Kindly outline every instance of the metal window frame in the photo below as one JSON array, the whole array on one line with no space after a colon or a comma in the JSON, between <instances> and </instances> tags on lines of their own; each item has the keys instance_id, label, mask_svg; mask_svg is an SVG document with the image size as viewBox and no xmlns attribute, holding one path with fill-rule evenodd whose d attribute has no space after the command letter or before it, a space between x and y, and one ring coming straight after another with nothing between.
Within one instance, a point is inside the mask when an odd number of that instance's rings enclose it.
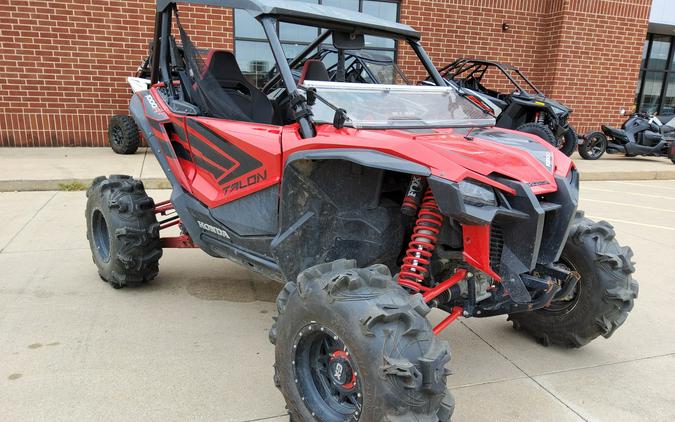
<instances>
[{"instance_id":1,"label":"metal window frame","mask_svg":"<svg viewBox=\"0 0 675 422\"><path fill-rule=\"evenodd\" d=\"M648 44L644 64L641 64L639 77L641 82L639 91L636 100L635 109L642 112L641 108L644 100L646 75L649 72L662 73L662 84L659 96L658 106L656 112L660 115L663 110L668 85L668 81L671 75L675 75L675 69L673 69L675 50L675 36L656 33L648 33ZM668 37L670 42L666 62L665 69L654 69L650 68L651 55L654 38L655 35Z\"/></svg>"}]
</instances>

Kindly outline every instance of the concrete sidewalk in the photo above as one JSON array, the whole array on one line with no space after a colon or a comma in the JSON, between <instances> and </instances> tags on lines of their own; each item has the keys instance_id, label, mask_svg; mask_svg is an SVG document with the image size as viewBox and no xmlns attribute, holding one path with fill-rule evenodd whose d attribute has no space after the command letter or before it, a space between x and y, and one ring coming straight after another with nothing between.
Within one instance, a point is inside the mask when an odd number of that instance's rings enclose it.
<instances>
[{"instance_id":1,"label":"concrete sidewalk","mask_svg":"<svg viewBox=\"0 0 675 422\"><path fill-rule=\"evenodd\" d=\"M98 175L125 174L143 178L147 188L169 188L168 183L153 154L145 149L141 149L136 154L127 156L114 154L110 148L0 148L0 191L31 191L60 190L63 184L76 182L88 186L92 179ZM581 173L582 180L589 181L624 180L658 180L675 179L675 166L666 158L626 158L622 156L607 156L597 161L585 161L575 154L574 159Z\"/></svg>"}]
</instances>

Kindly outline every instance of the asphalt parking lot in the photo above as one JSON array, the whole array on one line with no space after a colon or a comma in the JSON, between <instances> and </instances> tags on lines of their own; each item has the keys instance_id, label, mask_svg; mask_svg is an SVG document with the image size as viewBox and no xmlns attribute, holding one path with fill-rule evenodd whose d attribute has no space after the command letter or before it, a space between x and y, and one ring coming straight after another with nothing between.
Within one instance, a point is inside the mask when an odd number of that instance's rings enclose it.
<instances>
[{"instance_id":1,"label":"asphalt parking lot","mask_svg":"<svg viewBox=\"0 0 675 422\"><path fill-rule=\"evenodd\" d=\"M286 421L283 399L272 383L273 348L267 341L278 286L223 260L213 259L198 250L165 250L158 279L141 288L116 291L99 281L85 238L84 192L0 193L0 349L0 419L7 421ZM454 421L675 421L675 223L675 180L653 181L582 182L582 207L590 218L607 220L614 225L620 242L634 248L641 293L629 318L610 340L600 339L579 350L545 348L512 329L504 318L461 320L442 334L454 348L449 382L458 403ZM156 191L156 200L168 197L170 191ZM443 315L431 313L435 322Z\"/></svg>"}]
</instances>

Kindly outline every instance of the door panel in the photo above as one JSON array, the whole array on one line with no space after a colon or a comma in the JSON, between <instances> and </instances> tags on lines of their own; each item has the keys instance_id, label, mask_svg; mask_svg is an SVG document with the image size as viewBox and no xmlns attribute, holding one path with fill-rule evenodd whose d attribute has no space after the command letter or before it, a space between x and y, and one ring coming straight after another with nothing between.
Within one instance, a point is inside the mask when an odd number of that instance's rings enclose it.
<instances>
[{"instance_id":1,"label":"door panel","mask_svg":"<svg viewBox=\"0 0 675 422\"><path fill-rule=\"evenodd\" d=\"M188 117L186 126L193 160L196 170L191 180L192 194L211 208L230 202L279 183L281 174L281 128L276 126L222 120L218 119Z\"/></svg>"}]
</instances>

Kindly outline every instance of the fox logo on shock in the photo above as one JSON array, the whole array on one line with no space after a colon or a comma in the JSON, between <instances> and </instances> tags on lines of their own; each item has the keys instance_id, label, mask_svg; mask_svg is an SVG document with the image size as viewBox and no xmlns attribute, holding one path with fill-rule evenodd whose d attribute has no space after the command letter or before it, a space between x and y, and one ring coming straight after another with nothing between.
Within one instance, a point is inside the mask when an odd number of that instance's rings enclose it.
<instances>
[{"instance_id":1,"label":"fox logo on shock","mask_svg":"<svg viewBox=\"0 0 675 422\"><path fill-rule=\"evenodd\" d=\"M221 229L208 224L201 221L197 221L198 225L202 230L210 232L227 239L231 239L228 233L225 231Z\"/></svg>"}]
</instances>

